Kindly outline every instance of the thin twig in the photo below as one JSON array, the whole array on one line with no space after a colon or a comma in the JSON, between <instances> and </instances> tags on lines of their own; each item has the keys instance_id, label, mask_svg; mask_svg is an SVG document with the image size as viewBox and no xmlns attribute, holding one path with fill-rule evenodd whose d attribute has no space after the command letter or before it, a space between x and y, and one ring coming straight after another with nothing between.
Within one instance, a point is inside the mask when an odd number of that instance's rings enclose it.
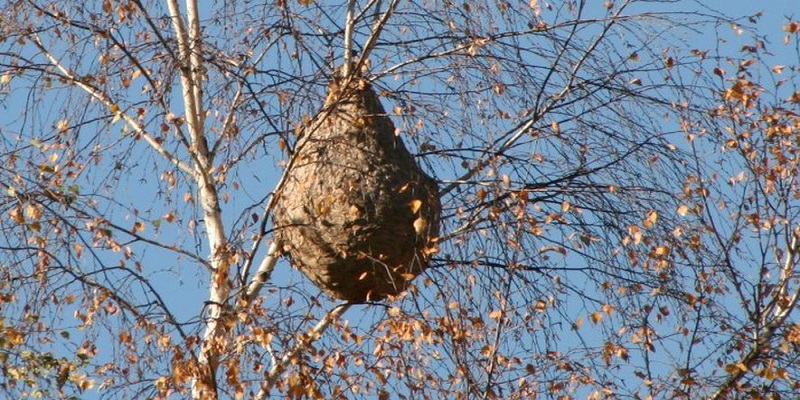
<instances>
[{"instance_id":1,"label":"thin twig","mask_svg":"<svg viewBox=\"0 0 800 400\"><path fill-rule=\"evenodd\" d=\"M195 176L195 172L193 168L179 160L176 156L167 150L154 138L150 134L146 132L145 128L132 117L121 109L106 93L95 87L81 80L61 64L45 47L38 36L34 36L33 41L38 48L43 52L53 66L59 70L64 78L68 79L72 83L82 89L102 104L112 112L116 118L123 120L131 129L161 155L175 166L193 176Z\"/></svg>"},{"instance_id":2,"label":"thin twig","mask_svg":"<svg viewBox=\"0 0 800 400\"><path fill-rule=\"evenodd\" d=\"M354 67L354 71L360 71L366 62L371 52L375 46L385 25L393 13L400 0L392 0L387 9L375 24L369 37L363 47L363 51Z\"/></svg>"},{"instance_id":3,"label":"thin twig","mask_svg":"<svg viewBox=\"0 0 800 400\"><path fill-rule=\"evenodd\" d=\"M280 376L285 370L289 363L303 351L307 349L314 341L318 340L331 324L337 320L352 305L349 303L345 303L335 307L312 328L306 332L297 337L295 345L288 352L283 355L278 363L272 366L261 383L259 392L252 398L255 400L262 400L268 398L271 389Z\"/></svg>"},{"instance_id":4,"label":"thin twig","mask_svg":"<svg viewBox=\"0 0 800 400\"><path fill-rule=\"evenodd\" d=\"M778 284L777 297L770 307L764 310L766 320L762 327L756 332L751 349L737 365L741 364L744 368L737 368L719 387L709 400L718 400L726 398L730 392L753 366L764 354L770 348L770 344L775 335L793 310L797 308L798 300L800 300L800 290L796 290L790 297L788 286L791 280L787 278L792 276L796 269L798 252L800 252L800 233L799 228L791 232L791 238L786 253L784 264L781 269L781 278Z\"/></svg>"}]
</instances>

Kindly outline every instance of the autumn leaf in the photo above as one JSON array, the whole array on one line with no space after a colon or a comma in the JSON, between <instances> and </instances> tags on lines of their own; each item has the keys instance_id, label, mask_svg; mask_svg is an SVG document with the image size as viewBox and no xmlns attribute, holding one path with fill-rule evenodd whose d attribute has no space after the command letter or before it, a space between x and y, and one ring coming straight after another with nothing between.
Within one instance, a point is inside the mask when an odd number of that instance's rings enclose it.
<instances>
[{"instance_id":1,"label":"autumn leaf","mask_svg":"<svg viewBox=\"0 0 800 400\"><path fill-rule=\"evenodd\" d=\"M648 215L644 221L643 220L643 225L646 229L650 229L654 226L658 219L658 214L657 212L653 210L648 213Z\"/></svg>"},{"instance_id":2,"label":"autumn leaf","mask_svg":"<svg viewBox=\"0 0 800 400\"><path fill-rule=\"evenodd\" d=\"M730 374L733 374L741 372L746 372L748 371L748 367L744 364L740 362L738 362L733 364L729 364L725 366L725 371Z\"/></svg>"},{"instance_id":3,"label":"autumn leaf","mask_svg":"<svg viewBox=\"0 0 800 400\"><path fill-rule=\"evenodd\" d=\"M414 199L409 203L409 207L412 213L416 214L420 209L422 205L422 201L418 199Z\"/></svg>"},{"instance_id":4,"label":"autumn leaf","mask_svg":"<svg viewBox=\"0 0 800 400\"><path fill-rule=\"evenodd\" d=\"M800 22L796 21L793 21L788 24L782 27L782 31L792 34L800 32Z\"/></svg>"},{"instance_id":5,"label":"autumn leaf","mask_svg":"<svg viewBox=\"0 0 800 400\"><path fill-rule=\"evenodd\" d=\"M666 246L659 246L658 248L657 246L653 252L654 255L660 257L667 257L670 253L670 248Z\"/></svg>"}]
</instances>

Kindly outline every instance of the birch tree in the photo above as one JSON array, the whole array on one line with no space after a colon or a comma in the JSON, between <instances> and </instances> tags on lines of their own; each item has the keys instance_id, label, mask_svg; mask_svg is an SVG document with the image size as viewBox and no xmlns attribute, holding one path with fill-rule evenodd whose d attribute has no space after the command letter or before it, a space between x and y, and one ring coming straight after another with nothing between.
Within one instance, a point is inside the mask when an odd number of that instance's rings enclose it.
<instances>
[{"instance_id":1,"label":"birch tree","mask_svg":"<svg viewBox=\"0 0 800 400\"><path fill-rule=\"evenodd\" d=\"M797 65L769 66L769 51L798 52L798 23L788 20L774 45L752 29L760 16L733 20L690 1L531 1L526 3L377 0L199 2L195 0L66 1L6 0L0 10L0 213L0 375L0 391L10 397L157 398L537 398L726 398L740 396L789 397L798 390L798 294ZM350 304L329 298L291 267L275 241L271 214L304 126L319 112L332 76L340 66L371 81L403 140L429 175L436 178L442 197L442 233L431 265L406 292L385 301ZM706 47L699 46L700 36L718 38ZM739 49L724 44L728 38L745 42Z\"/></svg>"}]
</instances>

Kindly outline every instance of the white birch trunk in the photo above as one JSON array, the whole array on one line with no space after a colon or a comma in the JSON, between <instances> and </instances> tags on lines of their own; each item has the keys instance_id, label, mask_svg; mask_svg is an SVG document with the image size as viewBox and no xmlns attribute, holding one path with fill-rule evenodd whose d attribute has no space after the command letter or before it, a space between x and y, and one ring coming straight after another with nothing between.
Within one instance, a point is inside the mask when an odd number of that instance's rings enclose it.
<instances>
[{"instance_id":1,"label":"white birch trunk","mask_svg":"<svg viewBox=\"0 0 800 400\"><path fill-rule=\"evenodd\" d=\"M218 355L224 351L226 335L225 323L221 321L230 290L228 275L230 265L225 232L215 182L212 174L213 156L209 150L205 134L205 110L203 106L203 91L204 67L202 61L202 43L197 0L186 0L186 21L184 21L177 0L168 0L168 5L179 48L180 78L188 128L191 141L190 153L195 169L195 175L210 251L210 262L212 269L212 277L209 283L209 297L205 320L206 324L202 339L202 345L198 356L199 372L192 385L192 398L197 399L213 399L218 398L216 386L215 373L218 366Z\"/></svg>"}]
</instances>

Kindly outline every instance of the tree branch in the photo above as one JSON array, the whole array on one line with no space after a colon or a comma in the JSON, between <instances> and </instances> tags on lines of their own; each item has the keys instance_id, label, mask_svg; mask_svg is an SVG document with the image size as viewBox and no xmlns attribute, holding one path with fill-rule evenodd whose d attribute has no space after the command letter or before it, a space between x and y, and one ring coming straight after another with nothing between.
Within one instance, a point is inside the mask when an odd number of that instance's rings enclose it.
<instances>
[{"instance_id":1,"label":"tree branch","mask_svg":"<svg viewBox=\"0 0 800 400\"><path fill-rule=\"evenodd\" d=\"M788 295L790 278L795 270L797 253L800 249L800 227L792 232L783 267L781 269L781 276L775 296L776 300L764 311L765 321L764 325L757 331L752 348L739 363L746 368L739 368L727 378L715 393L708 400L719 400L727 398L729 394L746 374L751 371L753 366L764 354L770 348L770 344L776 333L788 317L792 310L796 309L800 295L800 290L796 290L792 295ZM768 314L772 318L766 317Z\"/></svg>"},{"instance_id":2,"label":"tree branch","mask_svg":"<svg viewBox=\"0 0 800 400\"><path fill-rule=\"evenodd\" d=\"M387 9L375 24L369 37L363 47L363 51L357 63L354 67L354 71L360 71L363 66L364 65L382 32L383 28L393 13L400 0L392 0Z\"/></svg>"},{"instance_id":3,"label":"tree branch","mask_svg":"<svg viewBox=\"0 0 800 400\"><path fill-rule=\"evenodd\" d=\"M270 278L280 253L279 252L279 244L273 241L270 246L265 257L260 264L247 288L245 293L245 297L248 301L253 299L259 293L263 286ZM245 276L248 271L244 270Z\"/></svg>"},{"instance_id":4,"label":"tree branch","mask_svg":"<svg viewBox=\"0 0 800 400\"><path fill-rule=\"evenodd\" d=\"M344 33L344 60L343 73L344 77L348 77L352 72L351 67L352 67L351 63L353 42L353 30L355 22L354 16L355 0L348 0Z\"/></svg>"},{"instance_id":5,"label":"tree branch","mask_svg":"<svg viewBox=\"0 0 800 400\"><path fill-rule=\"evenodd\" d=\"M132 117L122 110L106 93L95 87L81 80L61 64L46 48L38 36L33 36L33 42L56 69L58 69L62 76L97 100L112 112L115 117L122 120L151 146L157 152L174 165L190 175L195 176L195 171L188 165L181 161L173 154L167 150L154 138L148 133L143 126Z\"/></svg>"},{"instance_id":6,"label":"tree branch","mask_svg":"<svg viewBox=\"0 0 800 400\"><path fill-rule=\"evenodd\" d=\"M344 303L335 307L312 328L305 333L301 334L297 337L295 345L285 354L281 358L278 363L273 365L261 383L259 392L252 398L255 400L263 400L268 398L271 388L285 370L288 364L303 351L307 349L314 341L318 340L331 324L337 320L352 305L348 303Z\"/></svg>"},{"instance_id":7,"label":"tree branch","mask_svg":"<svg viewBox=\"0 0 800 400\"><path fill-rule=\"evenodd\" d=\"M177 39L180 57L179 61L182 92L191 143L190 153L194 155L196 181L198 186L209 245L212 273L209 286L208 314L199 357L200 373L192 382L192 397L196 399L218 398L217 386L215 376L220 354L226 351L226 336L229 329L223 321L230 291L230 285L228 277L230 266L230 251L225 233L215 180L212 169L214 155L210 152L205 134L205 111L203 107L203 91L202 84L205 74L205 68L202 56L202 41L197 0L186 0L186 17L189 25L187 30L183 20L177 0L168 0L168 6L173 27Z\"/></svg>"}]
</instances>

